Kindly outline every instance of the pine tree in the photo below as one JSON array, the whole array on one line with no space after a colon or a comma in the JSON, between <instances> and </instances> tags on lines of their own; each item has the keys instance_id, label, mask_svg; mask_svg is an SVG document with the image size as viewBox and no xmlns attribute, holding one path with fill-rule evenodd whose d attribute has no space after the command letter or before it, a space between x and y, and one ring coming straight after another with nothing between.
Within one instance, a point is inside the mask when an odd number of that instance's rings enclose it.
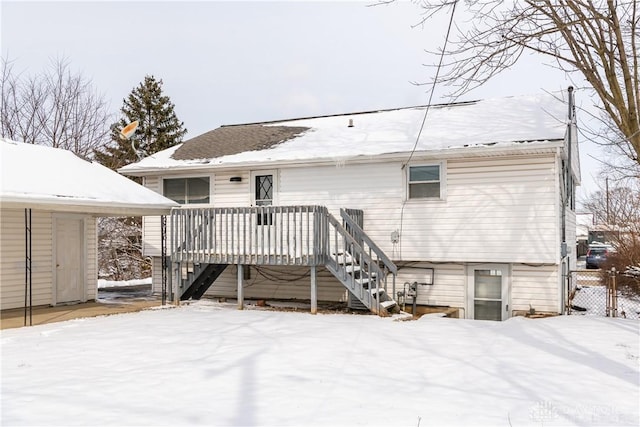
<instances>
[{"instance_id":1,"label":"pine tree","mask_svg":"<svg viewBox=\"0 0 640 427\"><path fill-rule=\"evenodd\" d=\"M131 91L127 98L123 100L122 113L120 120L111 126L111 134L112 144L103 149L95 152L95 159L100 163L114 170L138 160L139 156L143 157L165 149L181 142L183 137L187 131L184 127L184 123L177 118L174 109L174 105L162 91L162 80L156 80L154 76L147 75L141 83ZM138 128L130 139L126 140L120 136L120 130L130 123L137 120L139 123ZM138 152L133 151L132 142Z\"/></svg>"},{"instance_id":2,"label":"pine tree","mask_svg":"<svg viewBox=\"0 0 640 427\"><path fill-rule=\"evenodd\" d=\"M136 161L141 157L158 152L181 142L186 132L183 122L179 121L174 111L174 105L167 96L162 94L162 80L157 80L152 76L145 76L144 81L134 88L123 102L120 120L111 125L111 144L102 149L94 152L96 161L114 170ZM99 222L99 243L100 247L99 258L99 277L114 280L125 280L141 278L150 275L150 261L142 256L141 248L142 240L142 217L129 217L127 218L101 218ZM128 139L121 138L120 132L125 126L136 120L139 122L136 132ZM135 147L135 152L132 146L132 140ZM137 177L136 182L142 181Z\"/></svg>"}]
</instances>

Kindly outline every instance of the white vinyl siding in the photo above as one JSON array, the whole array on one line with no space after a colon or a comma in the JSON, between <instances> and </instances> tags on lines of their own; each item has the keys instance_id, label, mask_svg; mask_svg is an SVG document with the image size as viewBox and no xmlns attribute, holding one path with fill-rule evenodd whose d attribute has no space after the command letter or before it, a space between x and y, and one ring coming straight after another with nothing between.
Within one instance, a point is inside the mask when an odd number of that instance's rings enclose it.
<instances>
[{"instance_id":1,"label":"white vinyl siding","mask_svg":"<svg viewBox=\"0 0 640 427\"><path fill-rule=\"evenodd\" d=\"M421 262L420 266L432 266L435 270L434 285L420 286L417 303L465 308L467 295L466 266L481 263L508 264L512 265L510 311L529 309L529 302L538 311L558 311L560 280L558 276L559 246L558 190L556 160L553 154L532 156L454 159L442 162L442 180L447 196L435 203L431 200L406 199L407 172L400 162L284 167L277 171L278 187L278 205L324 205L338 218L340 208L362 209L364 213L364 230L394 261ZM211 204L216 207L251 206L250 171L220 170L215 172L215 191ZM255 284L246 283L245 294L246 298L291 298L308 299L310 290L309 279L269 281L263 277L252 276ZM237 281L233 265L223 273L206 295L235 297ZM319 299L342 300L345 291L337 280L323 275L328 273L324 269L318 280ZM145 238L156 236L159 256L159 226L153 228L148 217L145 221ZM410 271L400 271L395 290L400 290L405 281L412 281ZM305 269L282 267L282 277L290 277L291 271L301 271ZM392 243L391 236L397 229L401 234L400 244ZM573 212L568 212L567 227L571 227ZM159 282L159 275L154 272L154 290ZM435 163L417 158L415 164ZM240 176L242 181L229 181L232 176ZM151 245L145 243L146 255ZM543 266L527 267L522 264ZM150 189L153 181L148 178Z\"/></svg>"},{"instance_id":2,"label":"white vinyl siding","mask_svg":"<svg viewBox=\"0 0 640 427\"><path fill-rule=\"evenodd\" d=\"M554 155L549 156L455 160L446 161L446 200L436 203L417 200L404 201L405 172L399 162L334 166L311 166L280 169L278 175L278 205L326 205L336 217L340 208L362 209L364 213L364 229L393 260L450 262L539 263L558 263L558 220L556 216L557 195ZM216 172L212 205L216 207L249 206L251 198L249 170L242 173L237 171ZM147 217L144 221L144 255L160 256L160 227L158 217ZM144 185L158 191L159 178L147 178ZM400 244L392 244L390 236L396 230L401 231ZM230 182L231 176L242 176L242 182Z\"/></svg>"},{"instance_id":3,"label":"white vinyl siding","mask_svg":"<svg viewBox=\"0 0 640 427\"><path fill-rule=\"evenodd\" d=\"M556 243L558 229L555 213L556 198L554 156L541 157L449 160L446 166L446 200L435 204L428 201L410 200L403 206L403 172L400 163L389 163L335 167L331 166L282 169L280 173L280 205L313 204L326 205L336 216L340 207L364 209L364 229L388 255L397 260L424 261L553 263L558 261ZM401 230L400 244L394 245L389 237L394 230Z\"/></svg>"},{"instance_id":4,"label":"white vinyl siding","mask_svg":"<svg viewBox=\"0 0 640 427\"><path fill-rule=\"evenodd\" d=\"M24 209L2 209L0 217L0 291L1 309L24 307L25 279L25 228ZM32 215L32 301L34 306L51 304L52 299L52 213L33 210Z\"/></svg>"},{"instance_id":5,"label":"white vinyl siding","mask_svg":"<svg viewBox=\"0 0 640 427\"><path fill-rule=\"evenodd\" d=\"M406 203L403 220L402 259L408 260L419 259L442 261L490 262L494 263L517 262L543 263L557 262L555 245L557 233L555 214L556 195L553 157L541 158L454 160L447 162L447 195L445 203L428 205Z\"/></svg>"},{"instance_id":6,"label":"white vinyl siding","mask_svg":"<svg viewBox=\"0 0 640 427\"><path fill-rule=\"evenodd\" d=\"M152 293L156 295L161 295L162 289L162 257L152 257ZM169 284L169 277L167 277L167 292L170 293Z\"/></svg>"},{"instance_id":7,"label":"white vinyl siding","mask_svg":"<svg viewBox=\"0 0 640 427\"><path fill-rule=\"evenodd\" d=\"M161 225L160 216L146 216L142 218L142 237L143 241L142 248L142 252L143 256L161 256ZM143 181L144 186L162 195L162 180L158 177L145 177Z\"/></svg>"},{"instance_id":8,"label":"white vinyl siding","mask_svg":"<svg viewBox=\"0 0 640 427\"><path fill-rule=\"evenodd\" d=\"M447 306L461 308L465 308L465 292L466 276L464 264L437 264L420 263L405 267L400 266L396 283L396 291L404 290L404 283L412 283L416 280L419 284L418 287L417 304L422 305L426 305ZM425 276L428 272L427 268L433 268L434 273L433 284L429 285L422 285ZM409 305L413 303L412 298L406 298L406 304ZM391 289L389 284L389 293L391 293Z\"/></svg>"},{"instance_id":9,"label":"white vinyl siding","mask_svg":"<svg viewBox=\"0 0 640 427\"><path fill-rule=\"evenodd\" d=\"M560 278L557 266L535 266L519 264L513 264L512 269L511 304L509 311L528 311L532 307L538 312L551 312L556 313L560 311L559 302L559 294Z\"/></svg>"},{"instance_id":10,"label":"white vinyl siding","mask_svg":"<svg viewBox=\"0 0 640 427\"><path fill-rule=\"evenodd\" d=\"M245 207L249 206L251 202L250 181L250 172L248 171L232 171L216 172L215 179L215 192L213 196L213 205L216 207ZM242 181L229 181L233 177L240 177Z\"/></svg>"},{"instance_id":11,"label":"white vinyl siding","mask_svg":"<svg viewBox=\"0 0 640 427\"><path fill-rule=\"evenodd\" d=\"M577 232L576 223L576 216L575 212L571 210L566 210L566 238L568 250L569 264L570 270L575 270L577 267L577 257L576 236Z\"/></svg>"},{"instance_id":12,"label":"white vinyl siding","mask_svg":"<svg viewBox=\"0 0 640 427\"><path fill-rule=\"evenodd\" d=\"M86 294L87 300L95 300L97 296L98 259L97 254L97 221L95 217L85 217L85 230L84 230L86 254L85 255L85 272Z\"/></svg>"},{"instance_id":13,"label":"white vinyl siding","mask_svg":"<svg viewBox=\"0 0 640 427\"><path fill-rule=\"evenodd\" d=\"M25 228L24 209L2 209L0 216L0 291L1 309L24 307L25 279ZM32 212L32 306L49 305L53 302L53 276L54 272L53 261L53 214L48 211L34 210ZM84 285L87 299L92 300L96 298L97 280L97 235L95 218L85 216L84 221L85 227L84 232L85 240L80 250L85 250Z\"/></svg>"},{"instance_id":14,"label":"white vinyl siding","mask_svg":"<svg viewBox=\"0 0 640 427\"><path fill-rule=\"evenodd\" d=\"M326 206L333 215L340 220L339 213L340 208L362 209L364 213L364 228L368 235L393 259L397 259L399 254L390 241L390 233L399 228L399 217L403 196L402 188L404 180L399 162L389 164L374 164L339 166L328 166L284 169L280 169L279 205L317 205Z\"/></svg>"}]
</instances>

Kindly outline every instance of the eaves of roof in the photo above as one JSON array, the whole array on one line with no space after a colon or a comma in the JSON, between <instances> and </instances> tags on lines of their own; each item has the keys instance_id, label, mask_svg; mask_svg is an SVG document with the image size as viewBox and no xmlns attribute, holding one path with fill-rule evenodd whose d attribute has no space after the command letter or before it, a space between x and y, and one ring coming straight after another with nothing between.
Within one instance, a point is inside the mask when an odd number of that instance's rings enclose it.
<instances>
[{"instance_id":1,"label":"eaves of roof","mask_svg":"<svg viewBox=\"0 0 640 427\"><path fill-rule=\"evenodd\" d=\"M151 167L122 170L121 173L132 176L144 176L170 173L201 172L216 170L231 170L261 168L288 167L303 167L309 165L333 165L337 162L355 164L388 162L393 161L405 161L410 157L411 152L397 152L374 155L362 155L338 158L330 156L323 158L246 162L246 161L234 163L226 162L222 164L208 163L203 162L178 164L168 167ZM416 151L412 156L412 160L438 160L519 155L533 155L556 154L564 145L564 139L549 139L551 140L514 142L505 144L491 144L422 151Z\"/></svg>"},{"instance_id":2,"label":"eaves of roof","mask_svg":"<svg viewBox=\"0 0 640 427\"><path fill-rule=\"evenodd\" d=\"M170 213L171 208L180 206L176 203L151 204L147 203L130 203L74 198L71 197L67 198L42 195L32 195L4 194L0 196L0 204L3 209L16 208L27 208L47 210L57 212L80 213L106 217L119 216L139 216L162 215Z\"/></svg>"}]
</instances>

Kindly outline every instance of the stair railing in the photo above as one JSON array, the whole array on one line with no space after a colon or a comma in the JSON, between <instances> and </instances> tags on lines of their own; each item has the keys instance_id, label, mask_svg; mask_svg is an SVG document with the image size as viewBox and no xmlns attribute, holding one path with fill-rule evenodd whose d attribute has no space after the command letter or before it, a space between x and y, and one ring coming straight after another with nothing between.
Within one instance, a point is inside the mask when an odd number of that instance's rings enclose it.
<instances>
[{"instance_id":1,"label":"stair railing","mask_svg":"<svg viewBox=\"0 0 640 427\"><path fill-rule=\"evenodd\" d=\"M329 231L326 244L328 261L326 266L358 299L374 313L380 314L380 282L383 278L384 273L376 261L367 254L358 242L333 215L327 212Z\"/></svg>"},{"instance_id":2,"label":"stair railing","mask_svg":"<svg viewBox=\"0 0 640 427\"><path fill-rule=\"evenodd\" d=\"M396 277L398 272L398 268L384 252L363 230L361 226L362 222L361 218L353 218L348 210L340 209L340 213L341 217L345 223L345 227L351 234L357 242L361 245L368 257L376 261L376 263L382 266L383 272L382 276L384 283L384 289L387 290L387 278L390 272L392 279L392 298L396 297Z\"/></svg>"}]
</instances>

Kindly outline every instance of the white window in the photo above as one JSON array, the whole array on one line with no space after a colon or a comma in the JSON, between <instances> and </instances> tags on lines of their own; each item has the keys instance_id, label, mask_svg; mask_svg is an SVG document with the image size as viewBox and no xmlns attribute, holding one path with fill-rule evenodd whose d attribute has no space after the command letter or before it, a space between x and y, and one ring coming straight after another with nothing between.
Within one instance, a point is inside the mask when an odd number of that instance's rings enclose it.
<instances>
[{"instance_id":1,"label":"white window","mask_svg":"<svg viewBox=\"0 0 640 427\"><path fill-rule=\"evenodd\" d=\"M251 201L253 206L262 206L277 205L278 179L277 170L266 170L262 171L251 171Z\"/></svg>"},{"instance_id":2,"label":"white window","mask_svg":"<svg viewBox=\"0 0 640 427\"><path fill-rule=\"evenodd\" d=\"M442 189L442 164L429 164L427 165L422 165L410 166L408 170L408 199L441 199L443 194Z\"/></svg>"},{"instance_id":3,"label":"white window","mask_svg":"<svg viewBox=\"0 0 640 427\"><path fill-rule=\"evenodd\" d=\"M180 204L208 204L210 201L210 177L192 177L188 178L181 178L163 179L163 192L164 196L175 201Z\"/></svg>"}]
</instances>

